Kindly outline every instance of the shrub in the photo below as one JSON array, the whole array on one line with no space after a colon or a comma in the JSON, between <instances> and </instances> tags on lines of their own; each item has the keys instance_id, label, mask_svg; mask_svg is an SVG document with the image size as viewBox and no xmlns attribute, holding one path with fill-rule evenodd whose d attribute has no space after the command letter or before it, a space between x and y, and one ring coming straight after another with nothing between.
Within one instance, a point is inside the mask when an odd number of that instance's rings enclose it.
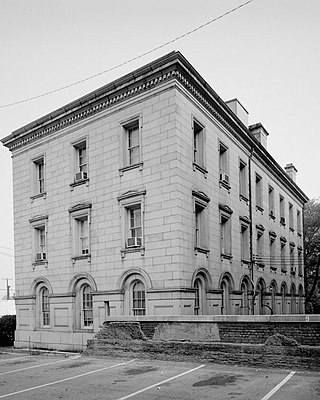
<instances>
[{"instance_id":1,"label":"shrub","mask_svg":"<svg viewBox=\"0 0 320 400\"><path fill-rule=\"evenodd\" d=\"M14 342L14 333L16 329L16 315L5 315L0 318L0 346L13 346Z\"/></svg>"}]
</instances>

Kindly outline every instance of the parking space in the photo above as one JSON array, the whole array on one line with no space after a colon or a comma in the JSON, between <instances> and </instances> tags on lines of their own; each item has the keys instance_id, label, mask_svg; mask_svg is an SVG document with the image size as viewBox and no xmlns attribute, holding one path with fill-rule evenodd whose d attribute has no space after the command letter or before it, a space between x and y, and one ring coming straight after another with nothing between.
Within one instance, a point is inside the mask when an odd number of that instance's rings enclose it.
<instances>
[{"instance_id":1,"label":"parking space","mask_svg":"<svg viewBox=\"0 0 320 400\"><path fill-rule=\"evenodd\" d=\"M320 398L320 387L319 374L294 371L272 370L266 370L223 365L177 362L171 362L155 360L100 358L92 358L75 355L52 354L48 355L33 356L18 354L0 354L0 399L64 399L69 400L96 399L123 400L131 398L139 400L172 399L206 399L269 400L287 400L315 400Z\"/></svg>"}]
</instances>

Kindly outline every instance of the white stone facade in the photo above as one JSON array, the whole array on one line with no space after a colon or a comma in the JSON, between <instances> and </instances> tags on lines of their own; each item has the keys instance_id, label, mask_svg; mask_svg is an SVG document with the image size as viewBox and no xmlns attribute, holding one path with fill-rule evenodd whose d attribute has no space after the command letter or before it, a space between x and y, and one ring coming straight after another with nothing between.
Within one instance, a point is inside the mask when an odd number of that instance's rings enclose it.
<instances>
[{"instance_id":1,"label":"white stone facade","mask_svg":"<svg viewBox=\"0 0 320 400\"><path fill-rule=\"evenodd\" d=\"M100 89L13 133L2 141L13 153L16 294L17 326L15 345L73 350L82 349L108 316L145 315L182 315L261 314L304 313L302 209L307 198L245 126L202 79L180 53L174 52ZM279 196L283 197L284 208L281 212L281 225ZM275 245L270 256L270 239ZM273 190L274 204L271 199L270 186Z\"/></svg>"}]
</instances>

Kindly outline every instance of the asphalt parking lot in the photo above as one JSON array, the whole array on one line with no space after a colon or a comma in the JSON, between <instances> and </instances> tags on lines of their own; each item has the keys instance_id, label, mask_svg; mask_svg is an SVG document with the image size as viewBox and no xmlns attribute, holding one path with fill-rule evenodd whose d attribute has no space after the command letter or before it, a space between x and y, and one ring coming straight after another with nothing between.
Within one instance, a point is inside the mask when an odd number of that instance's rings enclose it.
<instances>
[{"instance_id":1,"label":"asphalt parking lot","mask_svg":"<svg viewBox=\"0 0 320 400\"><path fill-rule=\"evenodd\" d=\"M295 371L271 369L258 369L224 365L177 362L126 358L91 358L73 354L68 355L60 354L46 354L33 356L28 354L18 353L0 353L0 399L64 399L68 400L97 399L119 400L132 399L140 400L171 399L201 399L274 400L315 400L320 398L320 374L316 372Z\"/></svg>"}]
</instances>

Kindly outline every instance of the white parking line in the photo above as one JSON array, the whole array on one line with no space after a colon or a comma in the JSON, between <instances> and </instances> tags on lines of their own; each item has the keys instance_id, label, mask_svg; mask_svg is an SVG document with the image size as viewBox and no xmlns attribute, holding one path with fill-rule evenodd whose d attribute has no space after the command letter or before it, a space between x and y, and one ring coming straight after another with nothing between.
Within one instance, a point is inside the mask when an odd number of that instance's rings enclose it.
<instances>
[{"instance_id":1,"label":"white parking line","mask_svg":"<svg viewBox=\"0 0 320 400\"><path fill-rule=\"evenodd\" d=\"M129 361L122 363L117 364L102 368L92 371L84 373L71 377L52 382L45 384L14 392L3 395L0 396L0 399L23 393L34 390L50 386L68 381L99 372L109 369L115 368L119 366L126 365L135 361L134 359Z\"/></svg>"},{"instance_id":2,"label":"white parking line","mask_svg":"<svg viewBox=\"0 0 320 400\"><path fill-rule=\"evenodd\" d=\"M292 377L296 372L297 371L293 371L277 385L266 395L260 400L267 400L281 388L286 382L292 378Z\"/></svg>"},{"instance_id":3,"label":"white parking line","mask_svg":"<svg viewBox=\"0 0 320 400\"><path fill-rule=\"evenodd\" d=\"M42 364L40 364L33 366L26 367L14 370L4 372L0 373L0 377L2 375L12 374L11 373L19 372L32 369L41 367L54 364L63 362L76 359L80 357L80 356L81 355L69 358L68 358L61 360L51 362Z\"/></svg>"},{"instance_id":4,"label":"white parking line","mask_svg":"<svg viewBox=\"0 0 320 400\"><path fill-rule=\"evenodd\" d=\"M117 400L124 400L133 397L138 394L142 393L155 387L157 387L163 384L173 380L190 373L195 371L205 366L206 365L201 365L197 367L193 369L192 369L180 374L170 378L154 384L145 388L130 394L119 399Z\"/></svg>"}]
</instances>

